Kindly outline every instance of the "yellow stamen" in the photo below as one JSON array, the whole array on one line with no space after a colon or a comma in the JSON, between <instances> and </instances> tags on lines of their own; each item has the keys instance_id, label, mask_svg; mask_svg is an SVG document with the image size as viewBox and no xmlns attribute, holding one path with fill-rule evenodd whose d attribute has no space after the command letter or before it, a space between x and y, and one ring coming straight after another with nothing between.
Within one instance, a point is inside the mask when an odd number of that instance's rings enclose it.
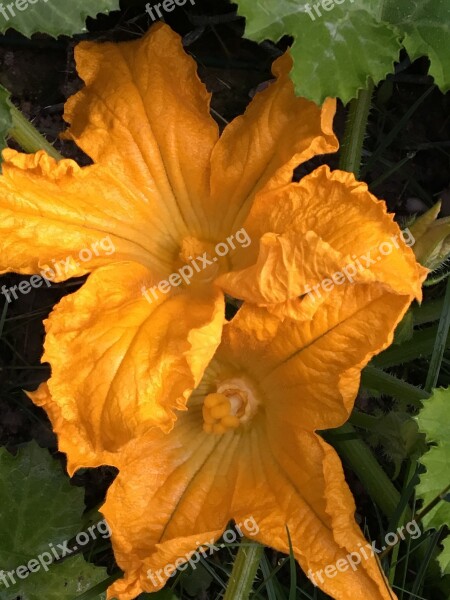
<instances>
[{"instance_id":1,"label":"yellow stamen","mask_svg":"<svg viewBox=\"0 0 450 600\"><path fill-rule=\"evenodd\" d=\"M221 421L221 424L228 428L230 428L235 429L239 427L240 423L240 419L236 416L230 415L226 415L228 416L223 417Z\"/></svg>"},{"instance_id":2,"label":"yellow stamen","mask_svg":"<svg viewBox=\"0 0 450 600\"><path fill-rule=\"evenodd\" d=\"M226 433L227 429L221 424L217 424L212 426L213 428L213 433L222 435L222 434Z\"/></svg>"},{"instance_id":3,"label":"yellow stamen","mask_svg":"<svg viewBox=\"0 0 450 600\"><path fill-rule=\"evenodd\" d=\"M218 393L213 393L211 394L210 394L205 398L204 405L211 408L223 402L223 395Z\"/></svg>"},{"instance_id":4,"label":"yellow stamen","mask_svg":"<svg viewBox=\"0 0 450 600\"><path fill-rule=\"evenodd\" d=\"M204 422L203 427L204 431L208 433L213 433L217 435L221 435L231 430L237 429L241 423L241 418L245 412L245 401L237 399L234 393L230 396L223 393L213 393L206 396L203 406L203 418Z\"/></svg>"},{"instance_id":5,"label":"yellow stamen","mask_svg":"<svg viewBox=\"0 0 450 600\"><path fill-rule=\"evenodd\" d=\"M211 409L210 410L210 415L215 419L220 421L220 420L228 415L230 415L231 405L229 401L224 397L224 402L220 404L215 406Z\"/></svg>"},{"instance_id":6,"label":"yellow stamen","mask_svg":"<svg viewBox=\"0 0 450 600\"><path fill-rule=\"evenodd\" d=\"M256 412L259 404L253 389L248 386L245 381L238 379L229 379L219 384L216 391L206 396L203 402L203 430L207 433L219 435L238 429L243 425L245 426L252 419Z\"/></svg>"}]
</instances>

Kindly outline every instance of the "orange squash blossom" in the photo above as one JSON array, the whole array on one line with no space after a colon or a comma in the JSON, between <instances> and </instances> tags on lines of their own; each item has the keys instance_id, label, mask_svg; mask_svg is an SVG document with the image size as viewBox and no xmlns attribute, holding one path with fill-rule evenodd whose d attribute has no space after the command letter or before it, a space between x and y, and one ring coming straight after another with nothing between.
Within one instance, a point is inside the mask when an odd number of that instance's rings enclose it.
<instances>
[{"instance_id":1,"label":"orange squash blossom","mask_svg":"<svg viewBox=\"0 0 450 600\"><path fill-rule=\"evenodd\" d=\"M341 286L323 289L316 299L306 292L401 232L384 205L350 174L321 167L297 183L292 183L293 168L319 154L338 150L332 126L336 102L328 99L321 108L295 96L289 74L292 64L288 53L274 63L275 81L253 99L244 115L231 122L221 135L209 111L210 96L197 76L195 61L184 52L179 36L160 23L140 40L124 43L81 43L76 50L77 69L86 86L66 103L65 119L71 124L66 135L93 159L93 165L82 168L69 159L57 163L43 152L28 156L7 149L0 184L0 272L39 273L46 265L71 258L71 274L57 273L56 280L90 274L82 289L62 299L47 320L44 360L51 364L51 379L30 396L47 411L72 474L77 468L111 464L121 469L102 510L112 527L114 551L125 576L111 587L108 597L129 600L142 591L161 588L168 576L154 580L150 576L200 545L219 538L229 520L253 517L260 527L256 540L288 553L287 526L297 560L307 572L323 569L366 543L353 518L355 508L336 453L314 432L341 425L349 416L358 388L360 372L372 356L390 344L395 327L415 297L419 299L426 271L418 265L410 248L398 243L391 253ZM386 600L392 597L373 557L355 571L340 572L317 583L335 599ZM211 256L215 246L244 229L252 244L239 247L184 282L162 292L158 285L188 264L193 256ZM107 235L116 251L77 263L73 257ZM230 324L224 319L225 294L246 302ZM157 288L152 303L142 294Z\"/></svg>"},{"instance_id":2,"label":"orange squash blossom","mask_svg":"<svg viewBox=\"0 0 450 600\"><path fill-rule=\"evenodd\" d=\"M157 425L167 432L173 427L176 409L183 409L192 390L197 387L221 339L224 317L224 293L268 309L273 315L310 318L321 302L303 293L350 262L352 254L359 256L400 232L383 205L348 173L320 168L297 184L291 183L294 167L316 155L337 150L338 143L332 130L335 102L328 99L322 108L295 96L289 74L292 63L288 54L274 63L275 82L254 98L245 114L232 122L221 135L209 112L210 97L197 75L195 61L184 52L179 36L166 25L158 24L141 40L116 44L81 43L76 50L77 68L86 86L66 103L65 119L72 124L67 133L96 163L82 169L70 159L57 163L42 151L30 156L6 149L0 191L1 272L39 273L44 266L73 257L108 234L115 247L114 255L94 254L89 262L73 261L70 273L55 276L55 280L95 273L80 290L62 300L46 322L45 360L51 364L52 376L48 383L52 399L44 404L59 437L60 449L68 454L69 470L114 462L114 455L131 440ZM252 243L231 253L208 270L198 273L190 285L177 286L151 303L141 294L179 270L193 253L200 256L244 227ZM422 275L409 248L401 247L358 278L375 282L409 299L420 296ZM37 393L35 401L42 404L45 394Z\"/></svg>"},{"instance_id":3,"label":"orange squash blossom","mask_svg":"<svg viewBox=\"0 0 450 600\"><path fill-rule=\"evenodd\" d=\"M287 319L281 323L266 311L245 305L224 329L223 340L202 381L189 400L188 410L179 416L173 430L168 435L156 428L126 449L119 464L119 474L109 491L102 511L112 529L112 540L116 558L125 575L110 588L109 598L131 600L143 591L155 591L165 585L171 564L180 567L197 548L220 538L231 518L238 523L252 522L246 536L289 554L288 527L295 556L302 567L326 593L339 600L391 600L395 598L354 519L355 504L345 481L338 454L314 432L338 426L347 420L359 385L360 371L375 353L389 345L396 324L408 306L408 300L378 284L335 289L309 322ZM354 571L345 559L351 553L358 553L363 547L367 555Z\"/></svg>"}]
</instances>

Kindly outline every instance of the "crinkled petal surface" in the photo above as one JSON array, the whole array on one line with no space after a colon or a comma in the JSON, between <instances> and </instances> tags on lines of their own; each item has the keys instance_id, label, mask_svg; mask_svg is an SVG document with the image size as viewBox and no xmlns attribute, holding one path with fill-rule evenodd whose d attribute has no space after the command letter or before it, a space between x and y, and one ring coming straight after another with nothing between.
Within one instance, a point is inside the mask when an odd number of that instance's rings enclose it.
<instances>
[{"instance_id":1,"label":"crinkled petal surface","mask_svg":"<svg viewBox=\"0 0 450 600\"><path fill-rule=\"evenodd\" d=\"M319 305L323 296L337 284L330 278L340 271L339 286L345 281L379 282L394 293L421 298L421 284L428 272L418 265L412 250L407 244L411 241L408 235L402 237L400 229L387 212L385 203L376 199L368 190L366 184L356 181L353 175L342 171L331 172L326 165L317 169L297 184L293 183L271 192L259 194L244 225L252 241L251 248L233 254L234 267L232 272L222 275L218 282L228 294L256 304L268 306L293 300L315 286L319 286L318 292L314 292ZM320 285L326 279L331 281L324 286Z\"/></svg>"},{"instance_id":2,"label":"crinkled petal surface","mask_svg":"<svg viewBox=\"0 0 450 600\"><path fill-rule=\"evenodd\" d=\"M157 591L167 580L166 565L182 565L198 547L204 550L218 539L230 519L235 519L244 534L285 553L289 552L286 526L290 532L295 556L305 571L323 569L366 543L354 520L354 502L345 482L340 462L335 452L313 433L302 431L272 431L262 419L252 425L251 430L242 434L231 433L218 437L203 433L201 425L201 410L193 408L181 416L172 432L167 435L154 430L143 443L129 449L126 462L109 491L105 505L101 509L112 529L112 541L116 558L126 575L109 588L108 598L131 600L142 591ZM357 571L338 572L334 578L324 578L319 587L336 598L343 600L385 600L392 599L374 557L362 563ZM204 553L209 557L210 547Z\"/></svg>"},{"instance_id":3,"label":"crinkled petal surface","mask_svg":"<svg viewBox=\"0 0 450 600\"><path fill-rule=\"evenodd\" d=\"M143 267L134 263L123 263L96 270L79 291L62 299L46 322L46 336L43 360L51 363L52 373L48 384L49 396L41 389L33 400L46 407L59 439L60 449L68 454L70 473L80 467L116 464L115 454L131 440L157 425L167 431L171 429L175 417L174 409L183 409L187 398L198 384L220 341L224 317L224 299L221 292L213 289L199 296L194 293L160 295L152 304L142 296L141 287L150 283L149 272Z\"/></svg>"},{"instance_id":4,"label":"crinkled petal surface","mask_svg":"<svg viewBox=\"0 0 450 600\"><path fill-rule=\"evenodd\" d=\"M259 385L260 389L272 397L266 408L269 419L278 422L281 429L288 428L294 423L309 430L322 430L340 426L348 419L359 387L360 372L375 354L380 352L391 344L395 328L411 304L411 297L390 293L380 284L348 284L332 291L320 306L312 320L279 319L266 311L244 304L230 326L224 330L223 342L218 352L218 359L240 369Z\"/></svg>"},{"instance_id":5,"label":"crinkled petal surface","mask_svg":"<svg viewBox=\"0 0 450 600\"><path fill-rule=\"evenodd\" d=\"M4 153L3 174L0 178L0 233L1 239L0 272L12 271L25 274L40 273L43 269L53 281L59 281L82 275L108 263L133 260L149 266L157 272L164 272L171 263L175 246L150 202L133 193L108 169L97 165L81 168L72 160L55 161L44 152L28 155L7 149Z\"/></svg>"},{"instance_id":6,"label":"crinkled petal surface","mask_svg":"<svg viewBox=\"0 0 450 600\"><path fill-rule=\"evenodd\" d=\"M158 202L158 212L182 238L186 233L200 234L206 224L201 202L209 196L210 180L210 156L218 137L218 128L209 113L210 96L197 76L197 64L183 50L180 36L163 24L155 24L144 37L136 41L119 43L80 43L75 50L77 69L86 86L66 103L65 118L71 125L68 134L95 162L111 169L136 193Z\"/></svg>"},{"instance_id":7,"label":"crinkled petal surface","mask_svg":"<svg viewBox=\"0 0 450 600\"><path fill-rule=\"evenodd\" d=\"M371 356L390 344L394 329L411 302L410 297L387 292L382 284L359 284L335 290L321 305L312 321L280 320L264 310L244 305L232 322L225 326L222 342L202 382L190 398L188 411L180 415L169 435L155 429L127 447L121 457L118 476L110 490L102 511L113 529L112 540L117 561L126 575L109 590L109 599L129 600L142 591L156 591L168 580L167 565L180 566L196 548L208 542L213 545L230 519L234 519L245 534L286 553L290 551L285 527L290 531L295 556L304 570L310 572L322 589L336 599L383 600L393 599L374 557L363 561L356 572L348 568L327 578L322 571L366 543L354 520L354 505L337 454L313 431L339 425L347 418L358 390L360 372ZM245 380L250 382L258 398L256 414L236 430L217 435L206 433L203 428L203 399L224 380Z\"/></svg>"},{"instance_id":8,"label":"crinkled petal surface","mask_svg":"<svg viewBox=\"0 0 450 600\"><path fill-rule=\"evenodd\" d=\"M306 99L296 97L289 73L292 67L292 57L287 53L274 63L273 72L277 80L256 95L243 115L233 120L225 129L213 151L211 162L211 203L208 208L208 214L213 234L217 235L222 230L234 233L241 226L251 207L256 194L261 190L274 189L291 182L294 169L300 164L319 154L334 152L338 149L338 142L332 128L336 107L335 100L327 99L321 108Z\"/></svg>"},{"instance_id":9,"label":"crinkled petal surface","mask_svg":"<svg viewBox=\"0 0 450 600\"><path fill-rule=\"evenodd\" d=\"M76 47L77 69L86 86L66 103L65 119L72 125L66 135L72 139L99 164L111 167L132 189L156 200L164 220L171 219L180 238L188 233L218 241L222 240L241 224L250 209L256 193L262 189L272 189L291 181L294 167L316 155L336 151L339 145L332 128L336 105L334 100L327 100L321 108L309 101L296 97L289 73L292 67L292 60L288 53L274 63L273 72L277 80L255 96L244 115L233 120L219 138L218 129L209 113L210 95L197 76L195 61L185 53L179 36L166 25L158 23L143 38L132 42L103 44L84 42Z\"/></svg>"}]
</instances>

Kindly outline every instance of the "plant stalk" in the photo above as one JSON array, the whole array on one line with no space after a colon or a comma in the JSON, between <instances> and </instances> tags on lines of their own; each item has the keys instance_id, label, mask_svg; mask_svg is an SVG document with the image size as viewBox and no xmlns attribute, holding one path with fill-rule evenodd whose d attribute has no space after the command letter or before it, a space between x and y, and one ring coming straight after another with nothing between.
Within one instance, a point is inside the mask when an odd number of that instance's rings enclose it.
<instances>
[{"instance_id":1,"label":"plant stalk","mask_svg":"<svg viewBox=\"0 0 450 600\"><path fill-rule=\"evenodd\" d=\"M343 460L348 463L358 477L370 496L378 506L385 516L391 517L400 502L400 494L393 484L391 480L381 467L370 448L359 437L353 426L347 423L336 430L328 431L326 436ZM341 439L345 435L345 440Z\"/></svg>"},{"instance_id":2,"label":"plant stalk","mask_svg":"<svg viewBox=\"0 0 450 600\"><path fill-rule=\"evenodd\" d=\"M352 172L358 179L360 172L363 146L374 87L372 80L369 80L367 89L360 90L357 98L351 101L347 122L341 149L339 168L345 171Z\"/></svg>"},{"instance_id":3,"label":"plant stalk","mask_svg":"<svg viewBox=\"0 0 450 600\"><path fill-rule=\"evenodd\" d=\"M248 600L253 588L253 584L264 550L263 546L256 542L245 539L243 539L240 545L238 553L234 563L229 582L223 600Z\"/></svg>"},{"instance_id":4,"label":"plant stalk","mask_svg":"<svg viewBox=\"0 0 450 600\"><path fill-rule=\"evenodd\" d=\"M430 364L426 382L425 385L425 389L430 392L436 387L443 359L450 327L450 276L447 281L446 291L441 315Z\"/></svg>"},{"instance_id":5,"label":"plant stalk","mask_svg":"<svg viewBox=\"0 0 450 600\"><path fill-rule=\"evenodd\" d=\"M395 377L369 364L362 372L361 382L362 386L369 389L373 389L377 391L399 399L417 408L422 408L422 401L430 395L427 392L417 387Z\"/></svg>"},{"instance_id":6,"label":"plant stalk","mask_svg":"<svg viewBox=\"0 0 450 600\"><path fill-rule=\"evenodd\" d=\"M40 150L44 150L51 156L57 160L63 160L62 156L37 130L24 116L16 107L11 107L12 127L9 134L23 149L25 152L32 153L36 152Z\"/></svg>"}]
</instances>

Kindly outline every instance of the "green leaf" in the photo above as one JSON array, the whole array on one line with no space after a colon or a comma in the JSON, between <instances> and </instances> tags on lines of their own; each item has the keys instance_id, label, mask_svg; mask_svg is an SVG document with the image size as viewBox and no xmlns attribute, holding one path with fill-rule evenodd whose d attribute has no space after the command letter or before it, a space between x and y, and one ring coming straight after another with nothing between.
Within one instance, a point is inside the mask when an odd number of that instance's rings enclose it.
<instances>
[{"instance_id":1,"label":"green leaf","mask_svg":"<svg viewBox=\"0 0 450 600\"><path fill-rule=\"evenodd\" d=\"M426 54L430 59L430 73L434 78L437 85L445 92L450 89L450 54L448 40L450 32L450 3L445 0L401 0L400 2L389 0L386 4L384 14L385 18L399 27L405 35L403 43L411 58L415 59Z\"/></svg>"},{"instance_id":2,"label":"green leaf","mask_svg":"<svg viewBox=\"0 0 450 600\"><path fill-rule=\"evenodd\" d=\"M84 489L71 486L68 478L64 475L60 466L48 453L33 442L22 448L15 457L4 449L0 449L0 600L9 600L18 596L23 600L71 600L78 594L90 588L106 576L105 570L87 563L81 555L70 556L71 552L59 547L81 531L81 518L84 508ZM55 552L59 557L68 556L61 562L56 562Z\"/></svg>"},{"instance_id":3,"label":"green leaf","mask_svg":"<svg viewBox=\"0 0 450 600\"><path fill-rule=\"evenodd\" d=\"M196 567L195 569L191 567L186 571L180 572L180 579L183 589L191 596L195 598L205 597L206 591L212 583L213 579L212 575L208 572L204 566L200 563Z\"/></svg>"},{"instance_id":4,"label":"green leaf","mask_svg":"<svg viewBox=\"0 0 450 600\"><path fill-rule=\"evenodd\" d=\"M450 88L450 53L447 42L450 29L450 3L440 0L342 0L325 0L300 3L296 0L238 0L239 13L247 19L246 35L250 38L259 41L270 39L277 41L286 34L295 36L292 52L295 61L292 76L298 94L321 104L327 96L341 98L345 103L356 96L359 89L365 88L369 76L376 84L392 71L402 45L408 50L412 58L427 54L431 61L430 72L444 91Z\"/></svg>"},{"instance_id":5,"label":"green leaf","mask_svg":"<svg viewBox=\"0 0 450 600\"><path fill-rule=\"evenodd\" d=\"M448 420L448 413L450 405L450 388L445 389L436 389L430 398L424 401L424 406L417 418L419 429L424 432L428 443L435 444L421 457L420 462L426 467L426 472L421 474L419 483L416 489L417 498L423 501L423 508L428 505L446 490L450 483L450 477L448 467L450 460L450 424ZM434 508L423 517L423 523L426 529L438 529L450 523L450 503L442 499ZM447 538L443 553L438 558L443 574L450 574L450 565L449 542Z\"/></svg>"},{"instance_id":6,"label":"green leaf","mask_svg":"<svg viewBox=\"0 0 450 600\"><path fill-rule=\"evenodd\" d=\"M443 541L443 550L438 558L442 573L450 573L450 536Z\"/></svg>"},{"instance_id":7,"label":"green leaf","mask_svg":"<svg viewBox=\"0 0 450 600\"><path fill-rule=\"evenodd\" d=\"M12 105L10 99L10 93L4 87L0 85L0 152L7 147L7 137L9 132L12 127L12 115L11 111Z\"/></svg>"},{"instance_id":8,"label":"green leaf","mask_svg":"<svg viewBox=\"0 0 450 600\"><path fill-rule=\"evenodd\" d=\"M72 36L73 34L87 31L85 23L88 16L93 17L100 13L108 13L113 10L119 9L119 0L72 0L15 0L15 3L6 3L0 4L3 9L0 13L0 33L4 33L7 29L12 28L28 37L37 32L46 33L55 37L62 35Z\"/></svg>"},{"instance_id":9,"label":"green leaf","mask_svg":"<svg viewBox=\"0 0 450 600\"><path fill-rule=\"evenodd\" d=\"M399 345L409 341L412 339L414 332L414 320L412 312L408 311L400 323L397 327L395 331L394 340L393 344Z\"/></svg>"},{"instance_id":10,"label":"green leaf","mask_svg":"<svg viewBox=\"0 0 450 600\"><path fill-rule=\"evenodd\" d=\"M392 411L386 414L381 415L368 435L368 441L372 447L376 448L380 446L385 456L394 464L395 470L393 477L394 481L398 476L404 460L409 457L424 450L423 435L419 434L416 423L408 412L400 411Z\"/></svg>"},{"instance_id":11,"label":"green leaf","mask_svg":"<svg viewBox=\"0 0 450 600\"><path fill-rule=\"evenodd\" d=\"M29 577L29 579L23 581L21 587L17 588L21 600L62 600L73 600L80 593L89 589L96 583L105 577L106 570L95 566L85 561L82 555L78 555L67 559L63 563L52 566L47 573L42 570ZM105 598L105 594L96 595L96 599ZM16 587L9 588L16 593ZM0 598L4 599L0 591Z\"/></svg>"},{"instance_id":12,"label":"green leaf","mask_svg":"<svg viewBox=\"0 0 450 600\"><path fill-rule=\"evenodd\" d=\"M286 34L294 35L295 39L292 49L294 64L292 76L298 94L321 104L327 96L341 98L345 103L356 96L357 90L365 87L369 76L377 83L392 71L400 50L399 35L394 29L384 24L379 24L372 14L368 13L366 0L346 0L340 5L336 4L331 12L320 9L321 17L317 15L312 7L306 3L302 5L296 0L261 0L256 3L252 0L239 0L239 13L247 18L247 26L246 35L252 39L259 41L269 38L276 41Z\"/></svg>"}]
</instances>

